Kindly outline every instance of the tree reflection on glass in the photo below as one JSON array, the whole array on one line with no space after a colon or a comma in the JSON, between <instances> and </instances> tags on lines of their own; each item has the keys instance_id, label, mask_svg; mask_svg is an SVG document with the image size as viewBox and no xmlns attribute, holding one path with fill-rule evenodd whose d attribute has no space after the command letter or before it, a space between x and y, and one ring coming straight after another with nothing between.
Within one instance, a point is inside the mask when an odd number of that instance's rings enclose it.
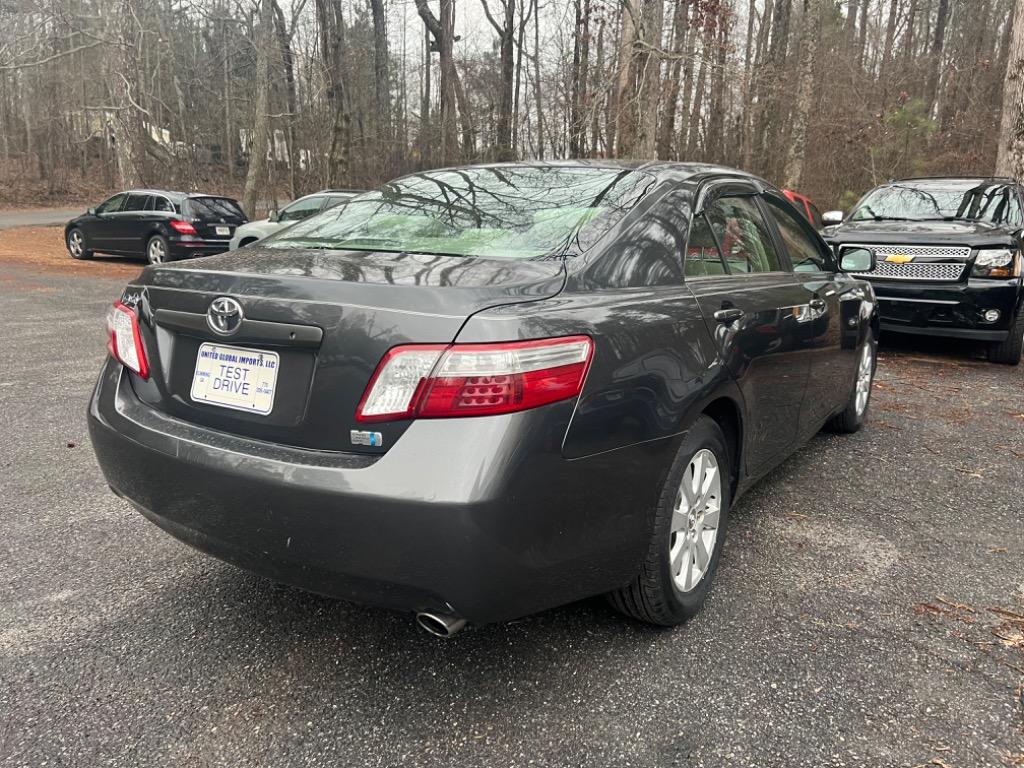
<instances>
[{"instance_id":1,"label":"tree reflection on glass","mask_svg":"<svg viewBox=\"0 0 1024 768\"><path fill-rule=\"evenodd\" d=\"M404 177L299 223L263 241L270 248L318 248L520 259L562 255L573 245L577 252L584 250L628 211L653 184L653 178L641 172L620 168L516 165L512 166L482 166L426 172Z\"/></svg>"}]
</instances>

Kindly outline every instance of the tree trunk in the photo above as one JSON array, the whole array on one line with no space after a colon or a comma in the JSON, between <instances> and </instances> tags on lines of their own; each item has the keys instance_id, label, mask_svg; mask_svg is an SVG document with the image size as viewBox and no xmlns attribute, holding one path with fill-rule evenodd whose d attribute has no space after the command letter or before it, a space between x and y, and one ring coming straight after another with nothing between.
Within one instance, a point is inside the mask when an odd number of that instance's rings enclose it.
<instances>
[{"instance_id":1,"label":"tree trunk","mask_svg":"<svg viewBox=\"0 0 1024 768\"><path fill-rule=\"evenodd\" d=\"M1024 179L1024 0L1017 0L1013 18L1013 29L1006 73L998 151L995 171L996 175L1012 177L1019 181Z\"/></svg>"},{"instance_id":2,"label":"tree trunk","mask_svg":"<svg viewBox=\"0 0 1024 768\"><path fill-rule=\"evenodd\" d=\"M387 32L387 22L383 0L369 0L371 9L374 41L374 64L376 128L378 144L390 144L391 134L389 59Z\"/></svg>"},{"instance_id":3,"label":"tree trunk","mask_svg":"<svg viewBox=\"0 0 1024 768\"><path fill-rule=\"evenodd\" d=\"M636 105L634 85L635 80L633 63L637 32L635 18L639 12L638 0L622 0L622 13L618 60L618 68L615 103L616 107L616 139L615 156L620 157L632 157L635 150L636 130Z\"/></svg>"},{"instance_id":4,"label":"tree trunk","mask_svg":"<svg viewBox=\"0 0 1024 768\"><path fill-rule=\"evenodd\" d=\"M260 11L259 45L257 47L255 92L254 125L249 161L242 202L243 208L250 218L256 218L257 195L263 190L267 171L267 155L269 147L270 125L269 107L270 87L270 54L273 43L273 0L261 0Z\"/></svg>"},{"instance_id":5,"label":"tree trunk","mask_svg":"<svg viewBox=\"0 0 1024 768\"><path fill-rule=\"evenodd\" d=\"M435 16L429 8L426 0L415 0L417 11L433 38L432 49L439 53L440 85L440 112L439 116L442 160L445 164L453 164L459 155L457 116L457 104L459 87L457 70L454 61L454 0L440 0L439 16Z\"/></svg>"},{"instance_id":6,"label":"tree trunk","mask_svg":"<svg viewBox=\"0 0 1024 768\"><path fill-rule=\"evenodd\" d=\"M642 21L643 29L639 31L638 40L642 40L646 44L636 58L639 82L637 102L639 106L638 132L636 144L636 156L646 158L655 158L656 152L658 106L660 92L661 48L662 27L664 20L664 0L643 0L642 11Z\"/></svg>"},{"instance_id":7,"label":"tree trunk","mask_svg":"<svg viewBox=\"0 0 1024 768\"><path fill-rule=\"evenodd\" d=\"M803 0L803 28L801 36L801 54L799 64L797 91L790 138L783 176L785 186L790 189L800 190L806 149L807 124L813 98L814 72L817 45L820 36L822 11L819 5L819 0Z\"/></svg>"},{"instance_id":8,"label":"tree trunk","mask_svg":"<svg viewBox=\"0 0 1024 768\"><path fill-rule=\"evenodd\" d=\"M112 88L116 111L111 127L114 141L118 186L124 189L142 186L144 182L144 146L143 129L138 100L138 22L134 0L117 0L113 29L119 30L120 37L115 56ZM29 106L26 99L26 113Z\"/></svg>"},{"instance_id":9,"label":"tree trunk","mask_svg":"<svg viewBox=\"0 0 1024 768\"><path fill-rule=\"evenodd\" d=\"M680 88L680 80L689 29L688 18L689 0L675 0L673 19L673 52L674 57L670 66L667 81L664 107L656 150L658 158L669 159L673 156L672 147Z\"/></svg>"},{"instance_id":10,"label":"tree trunk","mask_svg":"<svg viewBox=\"0 0 1024 768\"><path fill-rule=\"evenodd\" d=\"M499 55L500 69L498 95L498 112L495 127L495 136L493 154L496 160L509 160L513 158L512 137L515 73L515 0L501 0L502 16L500 21L494 18L486 0L481 0L486 17L499 36Z\"/></svg>"},{"instance_id":11,"label":"tree trunk","mask_svg":"<svg viewBox=\"0 0 1024 768\"><path fill-rule=\"evenodd\" d=\"M928 115L932 114L936 102L941 71L942 57L949 11L949 0L938 0L938 4L934 34L931 44L929 66L929 74L925 94L925 103Z\"/></svg>"},{"instance_id":12,"label":"tree trunk","mask_svg":"<svg viewBox=\"0 0 1024 768\"><path fill-rule=\"evenodd\" d=\"M283 13L277 0L273 0L273 7L276 33L284 67L288 113L285 117L286 135L286 148L289 177L289 188L290 194L293 199L298 196L296 180L295 135L295 118L298 111L294 67L294 57L291 44L291 35L286 24Z\"/></svg>"}]
</instances>

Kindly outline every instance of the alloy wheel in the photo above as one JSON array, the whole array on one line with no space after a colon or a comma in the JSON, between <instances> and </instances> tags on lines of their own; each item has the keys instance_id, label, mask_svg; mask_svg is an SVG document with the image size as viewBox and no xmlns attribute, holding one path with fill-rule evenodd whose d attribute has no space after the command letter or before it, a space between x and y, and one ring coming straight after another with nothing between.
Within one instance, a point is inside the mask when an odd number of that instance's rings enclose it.
<instances>
[{"instance_id":1,"label":"alloy wheel","mask_svg":"<svg viewBox=\"0 0 1024 768\"><path fill-rule=\"evenodd\" d=\"M859 363L856 382L855 409L858 417L862 415L866 409L871 390L873 373L873 346L869 338L864 344Z\"/></svg>"},{"instance_id":2,"label":"alloy wheel","mask_svg":"<svg viewBox=\"0 0 1024 768\"><path fill-rule=\"evenodd\" d=\"M82 234L76 230L71 233L69 237L68 244L69 250L74 258L79 258L83 254L84 244Z\"/></svg>"},{"instance_id":3,"label":"alloy wheel","mask_svg":"<svg viewBox=\"0 0 1024 768\"><path fill-rule=\"evenodd\" d=\"M689 461L676 496L670 529L670 542L669 553L671 573L676 586L681 592L689 592L697 586L708 570L717 540L722 497L721 486L721 474L717 459L711 450L701 448Z\"/></svg>"},{"instance_id":4,"label":"alloy wheel","mask_svg":"<svg viewBox=\"0 0 1024 768\"><path fill-rule=\"evenodd\" d=\"M149 242L148 253L150 263L155 264L160 264L165 261L166 251L162 241L156 238L155 238Z\"/></svg>"}]
</instances>

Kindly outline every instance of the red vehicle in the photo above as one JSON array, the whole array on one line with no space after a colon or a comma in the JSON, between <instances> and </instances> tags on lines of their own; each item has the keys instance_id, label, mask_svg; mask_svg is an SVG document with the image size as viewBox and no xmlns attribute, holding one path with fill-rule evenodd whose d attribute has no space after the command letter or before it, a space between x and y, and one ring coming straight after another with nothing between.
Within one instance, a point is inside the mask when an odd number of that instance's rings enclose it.
<instances>
[{"instance_id":1,"label":"red vehicle","mask_svg":"<svg viewBox=\"0 0 1024 768\"><path fill-rule=\"evenodd\" d=\"M783 195L801 211L811 223L816 230L820 230L823 225L821 212L819 210L809 198L794 191L787 189L782 190Z\"/></svg>"}]
</instances>

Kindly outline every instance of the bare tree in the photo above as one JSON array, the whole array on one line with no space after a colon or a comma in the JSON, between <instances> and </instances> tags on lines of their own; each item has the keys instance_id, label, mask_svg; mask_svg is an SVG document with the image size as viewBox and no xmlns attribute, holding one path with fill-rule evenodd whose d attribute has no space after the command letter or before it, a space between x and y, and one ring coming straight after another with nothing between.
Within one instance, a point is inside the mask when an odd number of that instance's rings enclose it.
<instances>
[{"instance_id":1,"label":"bare tree","mask_svg":"<svg viewBox=\"0 0 1024 768\"><path fill-rule=\"evenodd\" d=\"M995 171L997 175L1012 177L1019 180L1024 179L1024 0L1017 0L1012 22L1013 29L1008 58L1008 67L1006 73L997 157Z\"/></svg>"}]
</instances>

